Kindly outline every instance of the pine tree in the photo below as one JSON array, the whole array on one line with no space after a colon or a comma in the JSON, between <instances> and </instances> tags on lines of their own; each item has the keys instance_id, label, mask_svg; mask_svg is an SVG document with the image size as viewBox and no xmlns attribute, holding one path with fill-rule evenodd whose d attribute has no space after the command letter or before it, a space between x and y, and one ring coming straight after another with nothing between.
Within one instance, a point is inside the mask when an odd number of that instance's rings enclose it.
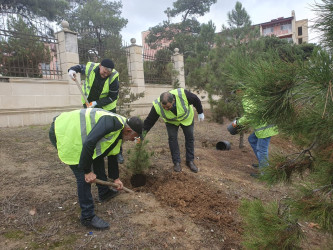
<instances>
[{"instance_id":1,"label":"pine tree","mask_svg":"<svg viewBox=\"0 0 333 250\"><path fill-rule=\"evenodd\" d=\"M246 91L252 101L256 103L257 109L251 113L250 119L259 123L276 124L282 134L291 138L300 149L299 153L291 155L278 155L271 158L270 167L266 169L262 178L270 183L275 183L280 181L291 182L295 174L306 174L301 192L297 194L290 194L293 198L290 203L294 213L305 218L310 218L320 224L323 229L333 232L333 126L333 103L332 84L333 74L331 70L333 61L329 52L318 47L314 49L312 55L308 58L302 54L298 54L293 46L281 53L277 50L267 50L263 56L254 59L242 66L241 74L234 74L235 79L246 83Z\"/></svg>"},{"instance_id":2,"label":"pine tree","mask_svg":"<svg viewBox=\"0 0 333 250\"><path fill-rule=\"evenodd\" d=\"M40 67L40 63L49 63L51 59L51 54L49 49L37 36L39 31L31 24L26 22L19 16L16 18L8 18L7 22L8 28L10 33L15 34L15 36L10 36L7 40L5 39L1 40L0 43L2 49L2 53L0 55L0 61L5 65L4 69L14 69L13 76L28 77L34 77L38 78L43 76ZM1 73L7 74L6 71Z\"/></svg>"},{"instance_id":3,"label":"pine tree","mask_svg":"<svg viewBox=\"0 0 333 250\"><path fill-rule=\"evenodd\" d=\"M230 12L228 12L228 23L230 27L233 27L238 28L247 26L251 25L251 22L250 17L245 9L246 8L243 8L241 3L238 0L235 5L235 9Z\"/></svg>"},{"instance_id":4,"label":"pine tree","mask_svg":"<svg viewBox=\"0 0 333 250\"><path fill-rule=\"evenodd\" d=\"M147 168L148 170L151 165L150 158L153 154L153 152L148 152L146 148L147 148L147 144L150 142L146 139L141 141L135 145L134 149L128 151L129 157L129 158L126 164L126 167L130 170L133 175L139 174L143 174Z\"/></svg>"}]
</instances>

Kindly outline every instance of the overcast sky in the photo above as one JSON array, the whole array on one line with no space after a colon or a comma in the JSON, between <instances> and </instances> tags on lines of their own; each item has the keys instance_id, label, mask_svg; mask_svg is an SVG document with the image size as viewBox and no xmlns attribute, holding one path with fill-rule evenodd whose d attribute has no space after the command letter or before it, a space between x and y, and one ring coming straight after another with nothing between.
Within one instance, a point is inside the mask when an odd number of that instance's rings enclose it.
<instances>
[{"instance_id":1,"label":"overcast sky","mask_svg":"<svg viewBox=\"0 0 333 250\"><path fill-rule=\"evenodd\" d=\"M172 4L176 0L122 0L123 6L122 13L122 17L128 19L127 27L124 28L121 33L125 42L130 43L130 38L136 38L137 44L142 45L141 32L146 30L163 22L163 20L168 20L164 12L168 7L173 8ZM311 5L315 4L314 0L241 0L242 5L250 16L253 24L263 23L279 17L291 17L291 10L295 10L296 20L307 19L309 20L309 25L311 25L311 20L315 19L315 14L311 9ZM212 5L209 12L203 17L198 18L199 22L206 23L210 20L212 20L216 27L216 32L221 31L222 24L227 25L227 13L233 9L237 1L235 0L217 0L217 3ZM318 42L318 35L309 29L309 42ZM179 18L170 20L174 23L180 20ZM321 3L321 0L316 0L317 3Z\"/></svg>"}]
</instances>

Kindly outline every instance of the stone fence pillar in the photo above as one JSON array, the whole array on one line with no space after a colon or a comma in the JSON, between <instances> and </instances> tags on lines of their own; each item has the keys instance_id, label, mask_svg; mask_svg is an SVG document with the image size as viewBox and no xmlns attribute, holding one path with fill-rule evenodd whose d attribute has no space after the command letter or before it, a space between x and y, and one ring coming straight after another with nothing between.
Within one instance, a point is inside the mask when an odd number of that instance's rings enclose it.
<instances>
[{"instance_id":1,"label":"stone fence pillar","mask_svg":"<svg viewBox=\"0 0 333 250\"><path fill-rule=\"evenodd\" d=\"M142 50L142 46L136 45L136 39L132 37L131 41L131 45L127 48L128 53L127 62L129 78L130 78L133 85L132 90L135 94L140 93L145 91L144 71L143 66Z\"/></svg>"},{"instance_id":2,"label":"stone fence pillar","mask_svg":"<svg viewBox=\"0 0 333 250\"><path fill-rule=\"evenodd\" d=\"M55 34L58 40L58 44L57 55L60 62L60 66L62 73L62 79L68 82L67 88L68 88L67 102L63 103L67 106L76 106L81 107L81 94L76 84L68 75L68 69L73 66L79 64L78 41L77 37L77 33L69 30L69 25L67 21L62 21L61 25L63 29ZM80 74L76 74L76 78L80 84Z\"/></svg>"},{"instance_id":3,"label":"stone fence pillar","mask_svg":"<svg viewBox=\"0 0 333 250\"><path fill-rule=\"evenodd\" d=\"M174 68L179 74L177 75L177 79L180 87L183 88L185 88L185 81L184 66L184 62L183 55L179 53L179 49L177 48L175 48L174 51L174 53L172 57L174 64Z\"/></svg>"},{"instance_id":4,"label":"stone fence pillar","mask_svg":"<svg viewBox=\"0 0 333 250\"><path fill-rule=\"evenodd\" d=\"M61 25L63 29L55 34L57 39L58 39L58 48L57 50L58 56L60 63L60 67L62 71L62 77L63 81L68 79L71 83L72 81L68 76L68 70L71 66L79 64L78 43L77 37L77 33L69 30L69 25L67 21L62 21ZM80 82L79 75L77 73L77 77Z\"/></svg>"}]
</instances>

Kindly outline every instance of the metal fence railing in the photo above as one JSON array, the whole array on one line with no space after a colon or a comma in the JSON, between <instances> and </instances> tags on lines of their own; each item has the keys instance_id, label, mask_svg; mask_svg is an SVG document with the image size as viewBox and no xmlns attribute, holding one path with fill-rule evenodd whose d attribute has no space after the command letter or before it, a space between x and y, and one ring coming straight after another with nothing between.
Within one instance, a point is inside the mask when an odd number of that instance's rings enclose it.
<instances>
[{"instance_id":1,"label":"metal fence railing","mask_svg":"<svg viewBox=\"0 0 333 250\"><path fill-rule=\"evenodd\" d=\"M10 8L4 5L0 5L0 76L23 77L29 77L51 79L61 79L62 75L59 59L57 57L58 42L54 35L54 30L46 25L46 20L31 16L26 10L15 8Z\"/></svg>"},{"instance_id":2,"label":"metal fence railing","mask_svg":"<svg viewBox=\"0 0 333 250\"><path fill-rule=\"evenodd\" d=\"M172 84L173 66L172 55L172 51L165 47L159 47L155 49L148 47L150 46L145 46L143 49L144 73L145 83L158 84Z\"/></svg>"}]
</instances>

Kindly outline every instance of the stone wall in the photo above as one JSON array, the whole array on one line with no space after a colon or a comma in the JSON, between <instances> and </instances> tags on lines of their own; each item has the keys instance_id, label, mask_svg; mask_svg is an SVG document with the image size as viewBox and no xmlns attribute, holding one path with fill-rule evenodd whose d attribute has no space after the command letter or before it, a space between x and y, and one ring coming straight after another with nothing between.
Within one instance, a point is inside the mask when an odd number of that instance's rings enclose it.
<instances>
[{"instance_id":1,"label":"stone wall","mask_svg":"<svg viewBox=\"0 0 333 250\"><path fill-rule=\"evenodd\" d=\"M80 106L79 92L75 84L71 84L67 81L57 80L52 80L28 78L8 78L0 77L0 127L13 127L31 125L40 125L50 123L53 117L61 112L75 109Z\"/></svg>"}]
</instances>

